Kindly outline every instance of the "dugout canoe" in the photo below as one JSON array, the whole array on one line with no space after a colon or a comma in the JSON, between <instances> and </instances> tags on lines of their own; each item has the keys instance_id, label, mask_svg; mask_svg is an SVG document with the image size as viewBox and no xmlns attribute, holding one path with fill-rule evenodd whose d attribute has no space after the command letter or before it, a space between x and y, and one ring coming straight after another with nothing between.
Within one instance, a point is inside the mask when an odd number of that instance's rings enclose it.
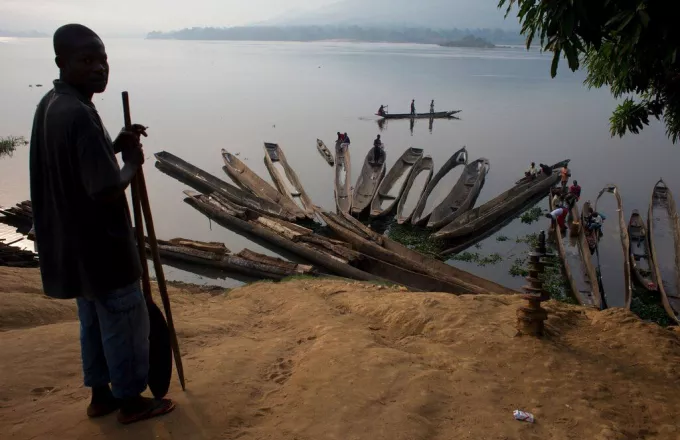
<instances>
[{"instance_id":1,"label":"dugout canoe","mask_svg":"<svg viewBox=\"0 0 680 440\"><path fill-rule=\"evenodd\" d=\"M409 147L396 162L379 185L371 203L370 216L375 218L386 216L391 213L401 199L407 181L415 165L423 155L423 149L419 148Z\"/></svg>"},{"instance_id":2,"label":"dugout canoe","mask_svg":"<svg viewBox=\"0 0 680 440\"><path fill-rule=\"evenodd\" d=\"M554 170L559 170L564 166L569 164L570 160L569 159L562 161L558 162L550 167ZM516 181L515 184L518 185L529 182L531 179L532 181L531 177L526 177L526 176ZM538 167L539 171L541 171L540 167L539 169Z\"/></svg>"},{"instance_id":3,"label":"dugout canoe","mask_svg":"<svg viewBox=\"0 0 680 440\"><path fill-rule=\"evenodd\" d=\"M455 115L461 112L461 110L455 110L453 111L449 111L430 113L418 113L414 115L409 113L401 114L391 114L387 113L382 115L376 113L376 116L379 116L384 119L434 119L451 118Z\"/></svg>"},{"instance_id":4,"label":"dugout canoe","mask_svg":"<svg viewBox=\"0 0 680 440\"><path fill-rule=\"evenodd\" d=\"M659 180L654 186L648 214L648 228L650 248L652 257L652 264L664 308L669 316L676 322L680 323L680 278L680 223L674 198L670 189L663 180ZM664 241L671 242L674 250L674 257L672 261L667 261L666 265L673 268L672 278L666 276L666 283L661 270L662 263L660 257L670 257L667 255L663 256L659 255L661 246ZM657 222L664 220L670 225L670 231L662 231ZM672 237L667 236L672 233Z\"/></svg>"},{"instance_id":5,"label":"dugout canoe","mask_svg":"<svg viewBox=\"0 0 680 440\"><path fill-rule=\"evenodd\" d=\"M272 216L283 219L293 221L297 220L297 216L287 210L282 206L271 201L260 197L255 196L208 173L176 156L165 151L154 154L157 161L157 167L171 176L179 179L188 181L191 185L196 187L200 190L210 192L216 192L224 197L230 202L253 210L262 214Z\"/></svg>"},{"instance_id":6,"label":"dugout canoe","mask_svg":"<svg viewBox=\"0 0 680 440\"><path fill-rule=\"evenodd\" d=\"M383 148L378 148L378 160L375 162L375 151L376 147L371 148L366 156L363 167L354 187L353 198L351 211L353 215L359 216L370 204L386 172L386 154Z\"/></svg>"},{"instance_id":7,"label":"dugout canoe","mask_svg":"<svg viewBox=\"0 0 680 440\"><path fill-rule=\"evenodd\" d=\"M590 250L584 219L593 211L589 201L585 201L583 208L584 213L580 214L577 203L572 206L571 215L574 222L571 227L577 228L576 243L584 270L590 284L590 295L592 298L592 303L597 309L602 309L602 300L600 286L600 281L598 278L598 272L595 267L592 260L592 253Z\"/></svg>"},{"instance_id":8,"label":"dugout canoe","mask_svg":"<svg viewBox=\"0 0 680 440\"><path fill-rule=\"evenodd\" d=\"M319 139L317 139L317 149L326 162L330 165L328 166L334 166L335 162L333 155L329 149L328 149L323 141Z\"/></svg>"},{"instance_id":9,"label":"dugout canoe","mask_svg":"<svg viewBox=\"0 0 680 440\"><path fill-rule=\"evenodd\" d=\"M620 307L630 309L632 298L632 282L630 258L630 242L628 234L627 223L624 216L623 206L622 201L618 187L612 184L606 186L599 192L593 209L598 213L598 205L603 195L610 194L614 196L617 204L617 210L616 217L612 216L612 219L616 218L616 221L609 222L604 226L605 231L601 236L599 242L613 236L607 229L613 227L618 228L618 237L623 255L623 267L624 287L623 298L610 288L606 288L604 280L612 278L605 278L601 273L602 279L602 292L604 296L604 301L607 307Z\"/></svg>"},{"instance_id":10,"label":"dugout canoe","mask_svg":"<svg viewBox=\"0 0 680 440\"><path fill-rule=\"evenodd\" d=\"M481 206L465 213L455 219L439 231L432 235L436 238L445 239L451 239L483 234L488 229L493 228L495 224L501 222L514 211L527 201L536 196L549 193L550 188L560 180L559 171L553 171L552 175L548 176L544 175L537 176L534 180L524 184L515 186Z\"/></svg>"},{"instance_id":11,"label":"dugout canoe","mask_svg":"<svg viewBox=\"0 0 680 440\"><path fill-rule=\"evenodd\" d=\"M184 239L175 239L168 241L158 240L158 249L162 258L185 262L195 265L219 269L229 272L234 272L258 279L268 279L279 280L289 276L302 275L314 275L319 272L312 266L294 263L265 255L246 249L234 255L221 243L207 243Z\"/></svg>"},{"instance_id":12,"label":"dugout canoe","mask_svg":"<svg viewBox=\"0 0 680 440\"><path fill-rule=\"evenodd\" d=\"M397 206L397 210L396 215L398 224L403 224L409 222L411 218L418 201L422 196L432 178L434 165L433 159L429 156L424 156L419 159L414 166L412 171L406 183L403 194ZM425 174L425 180L420 182L417 187L413 187L416 180L421 174ZM412 208L407 207L410 198Z\"/></svg>"},{"instance_id":13,"label":"dugout canoe","mask_svg":"<svg viewBox=\"0 0 680 440\"><path fill-rule=\"evenodd\" d=\"M484 184L486 175L490 169L489 161L485 158L481 158L470 163L466 166L458 181L441 204L434 208L428 220L427 227L437 229L445 226L473 207L481 191Z\"/></svg>"},{"instance_id":14,"label":"dugout canoe","mask_svg":"<svg viewBox=\"0 0 680 440\"><path fill-rule=\"evenodd\" d=\"M294 214L300 219L306 218L306 214L294 203L287 197L286 197L270 184L263 179L236 156L223 149L221 151L223 159L225 165L223 169L235 183L245 190L249 191L256 196L273 202L284 207L285 209Z\"/></svg>"},{"instance_id":15,"label":"dugout canoe","mask_svg":"<svg viewBox=\"0 0 680 440\"><path fill-rule=\"evenodd\" d=\"M265 164L277 188L284 196L288 197L299 207L304 211L308 218L313 218L314 214L314 204L306 192L302 184L297 175L288 162L284 153L277 143L264 143L265 159Z\"/></svg>"},{"instance_id":16,"label":"dugout canoe","mask_svg":"<svg viewBox=\"0 0 680 440\"><path fill-rule=\"evenodd\" d=\"M408 248L389 238L376 233L351 216L331 213L322 213L332 231L343 240L351 244L353 248L360 252L409 271L424 274L457 286L459 290L457 293L467 293L480 294L484 293L507 294L516 294L517 292L500 285L457 268Z\"/></svg>"},{"instance_id":17,"label":"dugout canoe","mask_svg":"<svg viewBox=\"0 0 680 440\"><path fill-rule=\"evenodd\" d=\"M412 216L411 223L415 225L419 225L424 226L427 222L432 212L432 210L425 212L427 202L439 183L447 174L460 165L466 165L468 162L468 154L465 146L454 153L438 171L430 181L417 204Z\"/></svg>"},{"instance_id":18,"label":"dugout canoe","mask_svg":"<svg viewBox=\"0 0 680 440\"><path fill-rule=\"evenodd\" d=\"M647 228L643 219L638 210L634 209L628 223L628 233L630 241L630 260L633 277L639 286L651 292L657 291L656 276L652 267Z\"/></svg>"},{"instance_id":19,"label":"dugout canoe","mask_svg":"<svg viewBox=\"0 0 680 440\"><path fill-rule=\"evenodd\" d=\"M340 212L349 213L352 205L351 176L351 163L349 149L347 144L336 145L334 193L336 205L336 209Z\"/></svg>"}]
</instances>

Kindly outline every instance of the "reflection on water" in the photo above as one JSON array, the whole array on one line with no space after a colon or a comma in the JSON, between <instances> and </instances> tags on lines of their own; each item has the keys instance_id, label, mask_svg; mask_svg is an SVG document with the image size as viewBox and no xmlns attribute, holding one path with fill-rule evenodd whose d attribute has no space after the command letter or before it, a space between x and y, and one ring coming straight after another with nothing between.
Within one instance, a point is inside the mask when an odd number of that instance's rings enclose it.
<instances>
[{"instance_id":1,"label":"reflection on water","mask_svg":"<svg viewBox=\"0 0 680 440\"><path fill-rule=\"evenodd\" d=\"M418 124L427 122L428 128L428 133L432 134L436 120L438 124L444 124L453 121L459 121L460 117L453 116L449 118L439 119L432 118L432 119L392 119L390 120L381 118L376 120L380 133L387 131L389 124L399 125L401 126L405 125L407 120L408 120L409 130L411 136L414 136L415 129Z\"/></svg>"},{"instance_id":2,"label":"reflection on water","mask_svg":"<svg viewBox=\"0 0 680 440\"><path fill-rule=\"evenodd\" d=\"M619 222L619 215L616 197L612 193L605 192L597 202L596 210L606 216L602 232L602 236L598 245L599 258L602 280L606 302L608 307L625 307L625 289L624 266L625 262L621 239L621 232Z\"/></svg>"}]
</instances>

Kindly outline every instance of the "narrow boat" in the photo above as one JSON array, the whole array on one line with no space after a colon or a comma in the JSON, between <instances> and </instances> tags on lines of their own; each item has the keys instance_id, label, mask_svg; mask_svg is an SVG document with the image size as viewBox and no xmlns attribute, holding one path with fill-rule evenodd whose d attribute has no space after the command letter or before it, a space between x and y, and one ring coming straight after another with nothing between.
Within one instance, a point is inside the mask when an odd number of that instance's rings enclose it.
<instances>
[{"instance_id":1,"label":"narrow boat","mask_svg":"<svg viewBox=\"0 0 680 440\"><path fill-rule=\"evenodd\" d=\"M297 216L287 210L282 206L271 201L255 196L220 179L212 175L168 152L163 151L155 154L157 161L156 167L175 178L188 181L193 186L199 187L197 189L218 193L234 204L246 207L262 214L268 215L287 220L293 221L297 220Z\"/></svg>"},{"instance_id":2,"label":"narrow boat","mask_svg":"<svg viewBox=\"0 0 680 440\"><path fill-rule=\"evenodd\" d=\"M381 217L390 214L396 206L401 198L406 182L409 178L415 164L423 155L423 149L410 147L402 155L393 166L382 181L372 201L370 213L371 217Z\"/></svg>"},{"instance_id":3,"label":"narrow boat","mask_svg":"<svg viewBox=\"0 0 680 440\"><path fill-rule=\"evenodd\" d=\"M237 185L259 197L269 200L277 204L281 205L287 210L294 214L300 219L306 218L306 214L293 202L287 197L286 197L270 184L253 171L243 162L234 155L222 149L222 155L225 165L223 169Z\"/></svg>"},{"instance_id":4,"label":"narrow boat","mask_svg":"<svg viewBox=\"0 0 680 440\"><path fill-rule=\"evenodd\" d=\"M428 201L437 186L444 177L459 165L466 165L468 162L468 154L465 146L454 153L438 171L430 181L417 204L412 216L411 223L415 225L425 225L427 222L432 212L432 209L426 211Z\"/></svg>"},{"instance_id":5,"label":"narrow boat","mask_svg":"<svg viewBox=\"0 0 680 440\"><path fill-rule=\"evenodd\" d=\"M398 224L403 224L409 222L411 218L418 201L427 187L433 175L433 170L434 164L433 159L429 156L424 156L419 159L414 166L412 171L407 181L404 189L404 193L397 206L397 211L396 215ZM420 175L425 175L417 182L416 182ZM417 185L414 187L414 182Z\"/></svg>"},{"instance_id":6,"label":"narrow boat","mask_svg":"<svg viewBox=\"0 0 680 440\"><path fill-rule=\"evenodd\" d=\"M596 277L590 278L585 262L590 260L591 256L588 252L587 260L582 260L577 240L572 240L564 235L559 227L555 227L554 234L556 244L559 256L561 260L564 274L568 285L571 296L580 304L586 306L599 308L599 290ZM571 219L578 219L578 209L575 203L570 212ZM568 224L569 229L581 227L579 222L574 223L572 222ZM550 212L555 209L552 197L549 197L549 202ZM593 286L597 289L597 293L593 291Z\"/></svg>"},{"instance_id":7,"label":"narrow boat","mask_svg":"<svg viewBox=\"0 0 680 440\"><path fill-rule=\"evenodd\" d=\"M550 167L554 170L559 170L563 167L569 164L570 160L569 159L562 161L555 164ZM531 181L533 179L530 177L526 177L526 176L516 181L515 184L518 185ZM540 169L539 167L539 171L541 171Z\"/></svg>"},{"instance_id":8,"label":"narrow boat","mask_svg":"<svg viewBox=\"0 0 680 440\"><path fill-rule=\"evenodd\" d=\"M334 166L335 163L334 158L330 150L328 149L323 141L319 139L317 139L317 148L322 157L326 160L329 165L330 166Z\"/></svg>"},{"instance_id":9,"label":"narrow boat","mask_svg":"<svg viewBox=\"0 0 680 440\"><path fill-rule=\"evenodd\" d=\"M378 147L373 147L367 154L360 174L354 188L351 212L355 215L360 215L370 204L386 172L386 154L383 148L378 148L378 158L376 162L375 157L375 149Z\"/></svg>"},{"instance_id":10,"label":"narrow boat","mask_svg":"<svg viewBox=\"0 0 680 440\"><path fill-rule=\"evenodd\" d=\"M680 324L680 225L676 206L672 192L662 179L654 187L648 215L649 240L652 259L652 265L664 308L669 316Z\"/></svg>"},{"instance_id":11,"label":"narrow boat","mask_svg":"<svg viewBox=\"0 0 680 440\"><path fill-rule=\"evenodd\" d=\"M279 280L288 276L303 275L314 275L319 273L313 266L293 263L277 258L261 254L245 249L234 256L222 243L207 243L184 239L174 239L169 241L158 240L158 249L162 258L186 262L194 265L219 269L229 272L234 272L258 279L270 279Z\"/></svg>"},{"instance_id":12,"label":"narrow boat","mask_svg":"<svg viewBox=\"0 0 680 440\"><path fill-rule=\"evenodd\" d=\"M628 231L630 242L630 260L632 268L632 273L635 279L640 286L652 292L657 290L656 281L656 277L653 271L646 226L644 221L638 210L633 210L628 225Z\"/></svg>"},{"instance_id":13,"label":"narrow boat","mask_svg":"<svg viewBox=\"0 0 680 440\"><path fill-rule=\"evenodd\" d=\"M549 193L550 188L558 182L560 177L558 171L554 171L550 176L542 175L538 176L533 180L525 184L515 186L481 206L465 213L455 219L441 230L432 235L436 238L447 239L460 238L475 235L482 235L485 231L494 227L494 225L501 222L529 200L537 195Z\"/></svg>"},{"instance_id":14,"label":"narrow boat","mask_svg":"<svg viewBox=\"0 0 680 440\"><path fill-rule=\"evenodd\" d=\"M274 143L264 143L265 159L265 163L272 178L279 191L283 194L288 197L300 207L310 219L314 217L314 204L308 196L297 175L287 161L285 155L279 145Z\"/></svg>"},{"instance_id":15,"label":"narrow boat","mask_svg":"<svg viewBox=\"0 0 680 440\"><path fill-rule=\"evenodd\" d=\"M571 215L573 222L570 228L570 232L576 232L576 235L574 236L585 274L589 283L590 291L590 297L592 297L592 304L597 308L602 309L602 299L600 287L600 280L598 275L598 271L593 264L592 257L592 252L589 244L588 237L589 233L585 229L586 222L584 220L593 211L589 201L585 201L583 208L583 215L579 214L578 206L575 202L571 211Z\"/></svg>"},{"instance_id":16,"label":"narrow boat","mask_svg":"<svg viewBox=\"0 0 680 440\"><path fill-rule=\"evenodd\" d=\"M434 208L428 220L427 227L437 229L447 225L474 206L485 181L485 178L490 168L489 162L486 158L481 158L470 163L466 166L458 181L441 204Z\"/></svg>"},{"instance_id":17,"label":"narrow boat","mask_svg":"<svg viewBox=\"0 0 680 440\"><path fill-rule=\"evenodd\" d=\"M392 114L386 113L382 115L376 113L376 116L379 116L384 119L432 119L451 118L455 115L461 112L461 110L455 110L453 111L449 111L430 113L418 113L414 115L409 113L405 114Z\"/></svg>"},{"instance_id":18,"label":"narrow boat","mask_svg":"<svg viewBox=\"0 0 680 440\"><path fill-rule=\"evenodd\" d=\"M351 176L351 163L349 149L347 144L336 145L335 177L334 188L334 192L337 210L340 212L349 213L352 205Z\"/></svg>"},{"instance_id":19,"label":"narrow boat","mask_svg":"<svg viewBox=\"0 0 680 440\"><path fill-rule=\"evenodd\" d=\"M445 281L458 287L458 293L467 293L480 294L484 293L499 294L516 294L517 292L486 279L482 278L410 249L385 236L379 235L351 216L328 213L323 214L331 220L328 224L332 231L343 240L351 244L354 249L364 254L389 263L402 269L427 275L431 277Z\"/></svg>"},{"instance_id":20,"label":"narrow boat","mask_svg":"<svg viewBox=\"0 0 680 440\"><path fill-rule=\"evenodd\" d=\"M598 209L598 205L602 207L601 199L604 194L612 194L615 198L617 215L611 215L612 221L605 224L598 245L598 254L603 246L614 248L621 247L623 259L623 284L621 279L610 275L618 273L616 268L610 266L613 262L609 259L600 261L601 272L602 286L602 293L607 307L618 307L630 309L632 298L632 282L630 256L630 244L626 220L625 219L621 197L617 185L608 185L599 192L593 209L597 212L604 212ZM612 240L615 244L609 244Z\"/></svg>"}]
</instances>

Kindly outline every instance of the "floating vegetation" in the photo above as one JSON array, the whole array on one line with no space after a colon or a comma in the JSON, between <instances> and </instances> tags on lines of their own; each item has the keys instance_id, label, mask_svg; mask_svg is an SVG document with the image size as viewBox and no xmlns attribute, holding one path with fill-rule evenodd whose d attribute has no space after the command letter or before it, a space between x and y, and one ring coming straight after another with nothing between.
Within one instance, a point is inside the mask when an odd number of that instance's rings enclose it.
<instances>
[{"instance_id":1,"label":"floating vegetation","mask_svg":"<svg viewBox=\"0 0 680 440\"><path fill-rule=\"evenodd\" d=\"M0 137L0 157L7 155L11 157L17 146L27 145L28 141L22 136L17 137L13 136L9 136L7 137Z\"/></svg>"},{"instance_id":2,"label":"floating vegetation","mask_svg":"<svg viewBox=\"0 0 680 440\"><path fill-rule=\"evenodd\" d=\"M388 236L392 239L408 247L426 255L438 258L438 254L443 248L441 240L436 239L431 236L430 232L424 228L407 224L400 225L395 223L389 227Z\"/></svg>"},{"instance_id":3,"label":"floating vegetation","mask_svg":"<svg viewBox=\"0 0 680 440\"><path fill-rule=\"evenodd\" d=\"M531 249L532 249L538 246L539 242L539 234L537 233L530 233L532 234L528 234L523 237L517 237L515 242L519 244L522 243L528 244Z\"/></svg>"},{"instance_id":4,"label":"floating vegetation","mask_svg":"<svg viewBox=\"0 0 680 440\"><path fill-rule=\"evenodd\" d=\"M631 311L639 316L643 320L653 322L661 326L666 327L674 324L674 322L668 315L660 302L660 297L658 293L651 293L645 290L635 287L633 293L631 304Z\"/></svg>"},{"instance_id":5,"label":"floating vegetation","mask_svg":"<svg viewBox=\"0 0 680 440\"><path fill-rule=\"evenodd\" d=\"M513 263L509 271L509 274L514 277L526 277L530 274L526 266L526 258L516 258Z\"/></svg>"},{"instance_id":6,"label":"floating vegetation","mask_svg":"<svg viewBox=\"0 0 680 440\"><path fill-rule=\"evenodd\" d=\"M566 278L563 274L562 271L561 261L557 255L553 253L554 254L546 258L546 261L549 265L545 267L544 272L541 278L542 279L544 288L551 298L566 303L578 305L579 303L568 293L570 288Z\"/></svg>"},{"instance_id":7,"label":"floating vegetation","mask_svg":"<svg viewBox=\"0 0 680 440\"><path fill-rule=\"evenodd\" d=\"M465 262L474 263L481 266L493 265L503 261L503 257L498 253L493 253L487 256L482 256L478 253L466 252L462 252L451 257L452 260Z\"/></svg>"},{"instance_id":8,"label":"floating vegetation","mask_svg":"<svg viewBox=\"0 0 680 440\"><path fill-rule=\"evenodd\" d=\"M543 210L539 207L535 206L536 207L531 208L523 213L520 217L522 223L531 224L540 219L543 214Z\"/></svg>"},{"instance_id":9,"label":"floating vegetation","mask_svg":"<svg viewBox=\"0 0 680 440\"><path fill-rule=\"evenodd\" d=\"M510 238L504 235L500 235L496 237L496 241L503 242L508 241Z\"/></svg>"}]
</instances>

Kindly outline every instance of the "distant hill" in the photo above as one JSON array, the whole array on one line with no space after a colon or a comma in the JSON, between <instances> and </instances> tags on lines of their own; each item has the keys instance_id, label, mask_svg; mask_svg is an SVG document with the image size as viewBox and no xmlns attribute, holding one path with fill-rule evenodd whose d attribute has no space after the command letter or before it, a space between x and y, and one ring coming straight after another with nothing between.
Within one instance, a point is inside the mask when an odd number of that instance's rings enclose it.
<instances>
[{"instance_id":1,"label":"distant hill","mask_svg":"<svg viewBox=\"0 0 680 440\"><path fill-rule=\"evenodd\" d=\"M392 27L328 26L248 26L244 27L216 28L193 28L167 32L152 32L147 35L148 39L209 40L268 41L312 41L339 40L363 42L383 42L406 43L439 44L460 40L471 35L496 43L515 44L521 44L523 40L518 31L506 31L499 29L435 29L419 27Z\"/></svg>"},{"instance_id":2,"label":"distant hill","mask_svg":"<svg viewBox=\"0 0 680 440\"><path fill-rule=\"evenodd\" d=\"M499 28L508 30L519 28L518 20L512 16L504 21L504 11L498 9L496 0L342 0L336 3L311 11L292 13L268 21L262 24L268 25L301 26L347 25L368 26L397 26L420 27L449 29L456 28Z\"/></svg>"},{"instance_id":3,"label":"distant hill","mask_svg":"<svg viewBox=\"0 0 680 440\"><path fill-rule=\"evenodd\" d=\"M479 38L472 35L466 35L463 39L449 42L441 44L439 45L446 47L452 47L475 48L495 48L496 46L492 43L482 38Z\"/></svg>"},{"instance_id":4,"label":"distant hill","mask_svg":"<svg viewBox=\"0 0 680 440\"><path fill-rule=\"evenodd\" d=\"M35 31L7 31L0 29L0 37L10 37L33 38L41 38L48 37L47 34Z\"/></svg>"}]
</instances>

